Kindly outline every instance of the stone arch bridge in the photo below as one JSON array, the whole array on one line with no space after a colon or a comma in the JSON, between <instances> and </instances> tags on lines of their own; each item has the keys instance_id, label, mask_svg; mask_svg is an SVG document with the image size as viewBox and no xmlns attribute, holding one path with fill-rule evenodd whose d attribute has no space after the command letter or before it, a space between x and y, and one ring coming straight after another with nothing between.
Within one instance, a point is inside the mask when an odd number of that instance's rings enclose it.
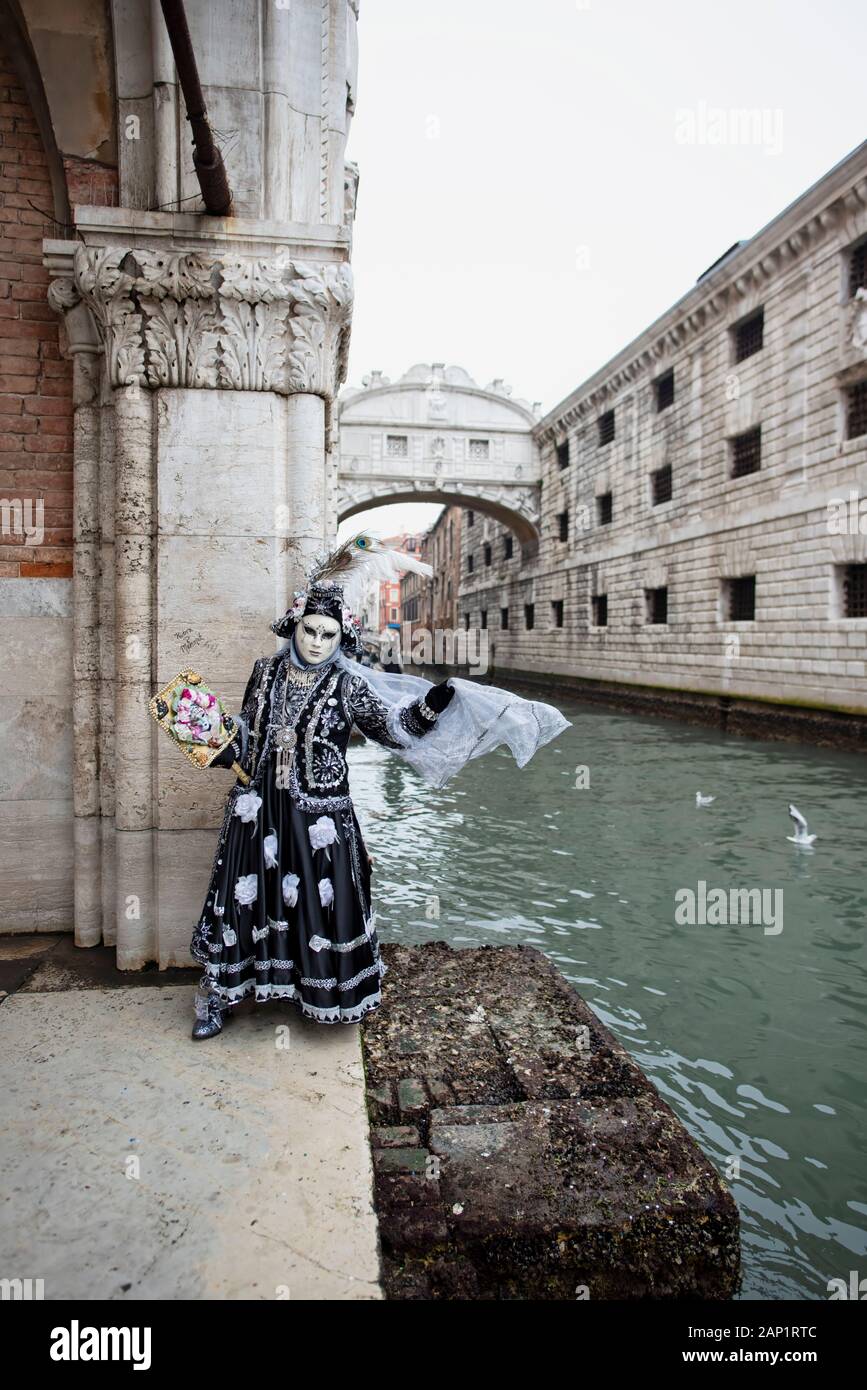
<instances>
[{"instance_id":1,"label":"stone arch bridge","mask_svg":"<svg viewBox=\"0 0 867 1390\"><path fill-rule=\"evenodd\" d=\"M339 445L335 501L339 521L362 511L395 502L437 502L469 508L488 514L509 527L523 544L539 539L541 467L533 429L539 418L539 406L511 397L511 388L498 378L482 389L463 368L436 363L415 365L394 383L377 371L365 378L362 388L343 390L339 403Z\"/></svg>"}]
</instances>

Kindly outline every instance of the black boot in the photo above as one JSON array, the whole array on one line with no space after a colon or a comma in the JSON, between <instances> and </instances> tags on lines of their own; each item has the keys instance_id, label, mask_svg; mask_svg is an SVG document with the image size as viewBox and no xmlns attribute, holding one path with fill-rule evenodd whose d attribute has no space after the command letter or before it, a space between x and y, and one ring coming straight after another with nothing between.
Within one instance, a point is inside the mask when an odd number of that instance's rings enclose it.
<instances>
[{"instance_id":1,"label":"black boot","mask_svg":"<svg viewBox=\"0 0 867 1390\"><path fill-rule=\"evenodd\" d=\"M199 990L196 996L195 1005L196 1020L193 1026L191 1035L194 1040L206 1039L214 1036L222 1031L224 1010L220 1003L212 993Z\"/></svg>"}]
</instances>

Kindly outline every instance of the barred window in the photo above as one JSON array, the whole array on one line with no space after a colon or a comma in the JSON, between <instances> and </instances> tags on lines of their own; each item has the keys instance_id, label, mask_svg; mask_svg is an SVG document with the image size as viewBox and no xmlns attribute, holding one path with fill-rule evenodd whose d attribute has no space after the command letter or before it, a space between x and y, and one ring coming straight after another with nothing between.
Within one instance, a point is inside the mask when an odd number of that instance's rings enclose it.
<instances>
[{"instance_id":1,"label":"barred window","mask_svg":"<svg viewBox=\"0 0 867 1390\"><path fill-rule=\"evenodd\" d=\"M472 573L474 570L474 555L470 552L467 556L467 568L469 573Z\"/></svg>"},{"instance_id":2,"label":"barred window","mask_svg":"<svg viewBox=\"0 0 867 1390\"><path fill-rule=\"evenodd\" d=\"M561 543L568 540L569 529L568 524L569 518L568 510L557 514L556 519L557 523L558 539Z\"/></svg>"},{"instance_id":3,"label":"barred window","mask_svg":"<svg viewBox=\"0 0 867 1390\"><path fill-rule=\"evenodd\" d=\"M848 618L856 618L867 617L867 564L863 563L846 565L843 570L843 615Z\"/></svg>"},{"instance_id":4,"label":"barred window","mask_svg":"<svg viewBox=\"0 0 867 1390\"><path fill-rule=\"evenodd\" d=\"M740 362L760 351L763 346L764 309L762 308L734 328L735 342L735 361Z\"/></svg>"},{"instance_id":5,"label":"barred window","mask_svg":"<svg viewBox=\"0 0 867 1390\"><path fill-rule=\"evenodd\" d=\"M755 614L756 579L754 575L734 578L728 582L729 610L729 621L754 621Z\"/></svg>"},{"instance_id":6,"label":"barred window","mask_svg":"<svg viewBox=\"0 0 867 1390\"><path fill-rule=\"evenodd\" d=\"M470 625L470 616L469 612L464 612L464 624L465 630L469 631Z\"/></svg>"},{"instance_id":7,"label":"barred window","mask_svg":"<svg viewBox=\"0 0 867 1390\"><path fill-rule=\"evenodd\" d=\"M733 438L730 442L731 448L731 478L738 478L759 471L761 464L761 427L759 426Z\"/></svg>"},{"instance_id":8,"label":"barred window","mask_svg":"<svg viewBox=\"0 0 867 1390\"><path fill-rule=\"evenodd\" d=\"M386 457L403 458L408 457L408 437L404 435L386 435Z\"/></svg>"},{"instance_id":9,"label":"barred window","mask_svg":"<svg viewBox=\"0 0 867 1390\"><path fill-rule=\"evenodd\" d=\"M483 609L480 612L480 629L484 630L487 629L487 610Z\"/></svg>"},{"instance_id":10,"label":"barred window","mask_svg":"<svg viewBox=\"0 0 867 1390\"><path fill-rule=\"evenodd\" d=\"M510 534L503 537L504 551L504 559L510 559L513 554L513 538Z\"/></svg>"},{"instance_id":11,"label":"barred window","mask_svg":"<svg viewBox=\"0 0 867 1390\"><path fill-rule=\"evenodd\" d=\"M535 607L533 603L524 604L525 627L529 630L534 628L535 612Z\"/></svg>"},{"instance_id":12,"label":"barred window","mask_svg":"<svg viewBox=\"0 0 867 1390\"><path fill-rule=\"evenodd\" d=\"M647 621L652 624L666 624L668 620L668 592L667 587L659 587L645 590L647 610Z\"/></svg>"},{"instance_id":13,"label":"barred window","mask_svg":"<svg viewBox=\"0 0 867 1390\"><path fill-rule=\"evenodd\" d=\"M601 594L592 596L593 625L599 627L608 626L608 598L607 594Z\"/></svg>"},{"instance_id":14,"label":"barred window","mask_svg":"<svg viewBox=\"0 0 867 1390\"><path fill-rule=\"evenodd\" d=\"M651 473L652 491L652 500L654 506L669 502L672 498L672 465L667 465Z\"/></svg>"},{"instance_id":15,"label":"barred window","mask_svg":"<svg viewBox=\"0 0 867 1390\"><path fill-rule=\"evenodd\" d=\"M551 601L552 617L553 626L557 628L562 628L564 619L564 601L561 599Z\"/></svg>"},{"instance_id":16,"label":"barred window","mask_svg":"<svg viewBox=\"0 0 867 1390\"><path fill-rule=\"evenodd\" d=\"M503 607L500 611L500 625L501 629L506 630L509 628L509 607Z\"/></svg>"},{"instance_id":17,"label":"barred window","mask_svg":"<svg viewBox=\"0 0 867 1390\"><path fill-rule=\"evenodd\" d=\"M674 400L674 373L673 368L657 379L655 383L656 403L657 414L673 404Z\"/></svg>"},{"instance_id":18,"label":"barred window","mask_svg":"<svg viewBox=\"0 0 867 1390\"><path fill-rule=\"evenodd\" d=\"M468 510L466 514L467 518L467 522L466 523L468 527L472 527L474 523L474 510Z\"/></svg>"},{"instance_id":19,"label":"barred window","mask_svg":"<svg viewBox=\"0 0 867 1390\"><path fill-rule=\"evenodd\" d=\"M606 525L612 523L613 513L613 495L609 492L596 498L597 516L597 523L600 525Z\"/></svg>"},{"instance_id":20,"label":"barred window","mask_svg":"<svg viewBox=\"0 0 867 1390\"><path fill-rule=\"evenodd\" d=\"M469 439L469 457L472 459L485 459L489 458L489 440L485 439Z\"/></svg>"},{"instance_id":21,"label":"barred window","mask_svg":"<svg viewBox=\"0 0 867 1390\"><path fill-rule=\"evenodd\" d=\"M847 437L851 439L867 434L867 379L855 384L848 389L847 424Z\"/></svg>"},{"instance_id":22,"label":"barred window","mask_svg":"<svg viewBox=\"0 0 867 1390\"><path fill-rule=\"evenodd\" d=\"M556 456L558 465L561 471L569 466L570 456L569 442L568 438L556 446Z\"/></svg>"},{"instance_id":23,"label":"barred window","mask_svg":"<svg viewBox=\"0 0 867 1390\"><path fill-rule=\"evenodd\" d=\"M851 251L849 263L849 292L850 298L855 296L859 288L867 288L867 239L863 241Z\"/></svg>"},{"instance_id":24,"label":"barred window","mask_svg":"<svg viewBox=\"0 0 867 1390\"><path fill-rule=\"evenodd\" d=\"M492 548L490 543L485 543L483 549L485 566L490 566L492 562Z\"/></svg>"},{"instance_id":25,"label":"barred window","mask_svg":"<svg viewBox=\"0 0 867 1390\"><path fill-rule=\"evenodd\" d=\"M615 436L615 413L613 409L598 417L598 441L600 446L606 445L614 440Z\"/></svg>"}]
</instances>

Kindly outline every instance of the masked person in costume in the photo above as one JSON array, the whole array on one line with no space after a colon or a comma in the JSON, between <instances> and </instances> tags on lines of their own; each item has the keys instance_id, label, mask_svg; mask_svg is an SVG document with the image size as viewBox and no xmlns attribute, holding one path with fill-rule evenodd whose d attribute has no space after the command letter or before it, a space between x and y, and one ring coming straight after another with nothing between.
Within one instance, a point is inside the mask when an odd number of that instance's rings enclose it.
<instances>
[{"instance_id":1,"label":"masked person in costume","mask_svg":"<svg viewBox=\"0 0 867 1390\"><path fill-rule=\"evenodd\" d=\"M385 550L375 538L361 533L313 566L288 612L271 629L289 642L278 654L257 659L247 685L234 740L210 765L239 768L244 775L229 794L203 911L192 937L190 952L205 968L197 994L193 1039L216 1036L233 1007L251 994L257 1002L288 998L309 1018L324 1023L356 1023L381 1004L381 980L388 967L382 962L371 902L369 860L349 790L346 751L353 728L397 754L438 787L472 758L506 742L520 766L568 724L556 708L458 678L435 685L417 676L373 671L360 663L360 626L346 602L344 586L372 561L386 575L410 567L430 576L430 567L408 556Z\"/></svg>"}]
</instances>

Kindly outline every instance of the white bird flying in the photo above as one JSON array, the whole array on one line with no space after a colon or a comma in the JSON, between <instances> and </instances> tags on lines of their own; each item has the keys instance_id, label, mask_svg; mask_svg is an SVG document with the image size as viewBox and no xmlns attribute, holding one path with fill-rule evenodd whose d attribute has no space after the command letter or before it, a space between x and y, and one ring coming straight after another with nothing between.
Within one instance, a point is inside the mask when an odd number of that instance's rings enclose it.
<instances>
[{"instance_id":1,"label":"white bird flying","mask_svg":"<svg viewBox=\"0 0 867 1390\"><path fill-rule=\"evenodd\" d=\"M703 796L700 791L696 791L696 807L705 807L710 805L716 800L715 796Z\"/></svg>"},{"instance_id":2,"label":"white bird flying","mask_svg":"<svg viewBox=\"0 0 867 1390\"><path fill-rule=\"evenodd\" d=\"M818 837L814 834L810 834L807 822L803 816L794 805L789 804L788 811L796 829L796 833L787 837L790 842L803 846L811 846Z\"/></svg>"}]
</instances>

